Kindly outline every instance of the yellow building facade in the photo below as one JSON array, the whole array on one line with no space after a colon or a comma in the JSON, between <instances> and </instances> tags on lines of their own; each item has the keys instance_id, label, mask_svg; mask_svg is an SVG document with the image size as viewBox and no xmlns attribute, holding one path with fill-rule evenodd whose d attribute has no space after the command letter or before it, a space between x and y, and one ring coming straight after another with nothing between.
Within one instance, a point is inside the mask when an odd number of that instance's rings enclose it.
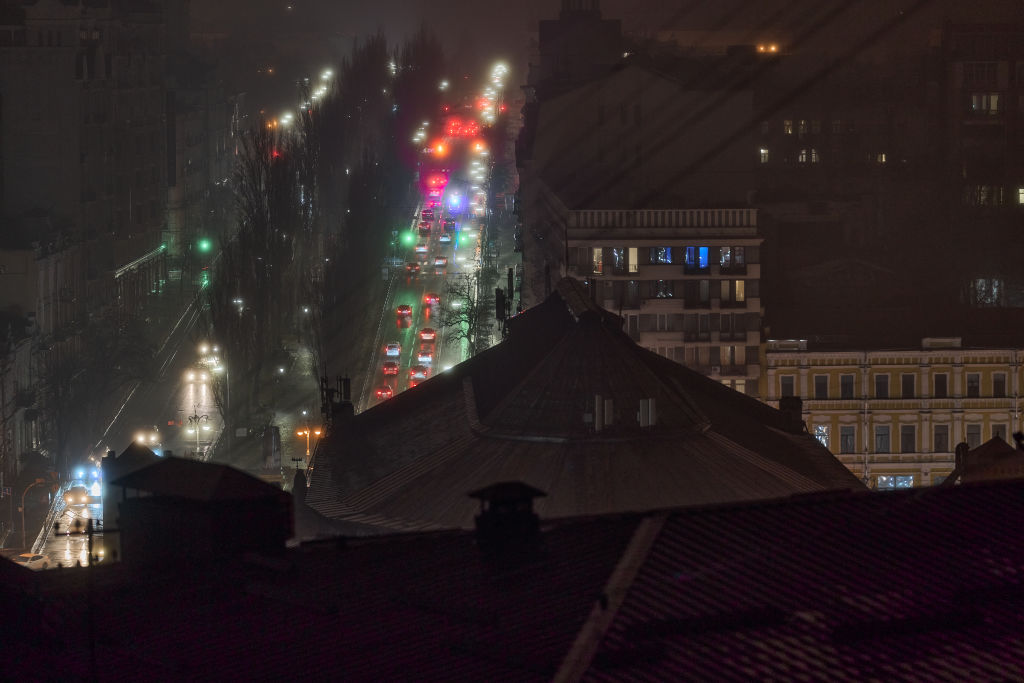
<instances>
[{"instance_id":1,"label":"yellow building facade","mask_svg":"<svg viewBox=\"0 0 1024 683\"><path fill-rule=\"evenodd\" d=\"M782 396L801 397L803 417L808 429L843 463L870 486L883 489L933 485L942 482L953 469L955 444L965 441L973 448L997 435L1012 444L1012 434L1021 430L1020 399L1022 348L963 348L961 338L924 338L919 349L861 350L810 350L806 340L768 340L765 345L761 395L768 404L778 407Z\"/></svg>"}]
</instances>

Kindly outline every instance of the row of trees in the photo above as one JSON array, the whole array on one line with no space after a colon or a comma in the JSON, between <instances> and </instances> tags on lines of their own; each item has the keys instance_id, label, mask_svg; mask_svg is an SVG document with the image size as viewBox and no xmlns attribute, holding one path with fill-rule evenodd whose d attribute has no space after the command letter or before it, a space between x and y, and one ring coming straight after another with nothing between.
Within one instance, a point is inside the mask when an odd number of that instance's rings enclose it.
<instances>
[{"instance_id":1,"label":"row of trees","mask_svg":"<svg viewBox=\"0 0 1024 683\"><path fill-rule=\"evenodd\" d=\"M254 411L265 364L282 348L284 337L298 333L313 351L314 376L323 372L323 348L327 335L338 333L345 320L365 304L358 295L376 273L387 247L391 230L412 208L414 167L405 142L416 121L431 117L440 105L436 86L444 70L440 42L423 29L393 53L381 34L356 45L334 73L328 93L285 128L263 121L243 136L239 163L235 174L237 231L221 242L221 255L206 296L208 333L223 346L232 372L213 388L221 411L226 414L231 396L229 423ZM296 96L309 101L309 93L300 90Z\"/></svg>"}]
</instances>

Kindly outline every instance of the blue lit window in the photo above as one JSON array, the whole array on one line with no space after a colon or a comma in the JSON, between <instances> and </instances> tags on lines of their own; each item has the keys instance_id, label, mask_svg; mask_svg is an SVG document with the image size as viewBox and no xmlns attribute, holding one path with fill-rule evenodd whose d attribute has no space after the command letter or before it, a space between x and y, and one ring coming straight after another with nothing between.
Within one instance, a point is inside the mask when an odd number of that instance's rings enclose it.
<instances>
[{"instance_id":1,"label":"blue lit window","mask_svg":"<svg viewBox=\"0 0 1024 683\"><path fill-rule=\"evenodd\" d=\"M886 490L912 488L914 484L914 479L913 475L879 475L877 478L877 488L880 490Z\"/></svg>"},{"instance_id":2,"label":"blue lit window","mask_svg":"<svg viewBox=\"0 0 1024 683\"><path fill-rule=\"evenodd\" d=\"M688 268L707 269L709 264L709 247L686 247L685 258L685 266Z\"/></svg>"}]
</instances>

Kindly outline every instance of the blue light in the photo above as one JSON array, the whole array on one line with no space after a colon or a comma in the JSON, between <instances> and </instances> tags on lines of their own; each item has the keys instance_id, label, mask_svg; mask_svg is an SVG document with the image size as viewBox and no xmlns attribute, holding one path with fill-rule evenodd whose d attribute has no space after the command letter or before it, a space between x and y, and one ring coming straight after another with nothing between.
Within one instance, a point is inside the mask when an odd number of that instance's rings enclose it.
<instances>
[{"instance_id":1,"label":"blue light","mask_svg":"<svg viewBox=\"0 0 1024 683\"><path fill-rule=\"evenodd\" d=\"M450 206L456 209L459 205L459 196L457 195L453 195L450 200Z\"/></svg>"},{"instance_id":2,"label":"blue light","mask_svg":"<svg viewBox=\"0 0 1024 683\"><path fill-rule=\"evenodd\" d=\"M95 480L96 479L100 478L101 474L99 470L95 468L92 472L92 476Z\"/></svg>"},{"instance_id":3,"label":"blue light","mask_svg":"<svg viewBox=\"0 0 1024 683\"><path fill-rule=\"evenodd\" d=\"M79 479L83 478L85 473L83 469L78 469L76 472L76 478Z\"/></svg>"}]
</instances>

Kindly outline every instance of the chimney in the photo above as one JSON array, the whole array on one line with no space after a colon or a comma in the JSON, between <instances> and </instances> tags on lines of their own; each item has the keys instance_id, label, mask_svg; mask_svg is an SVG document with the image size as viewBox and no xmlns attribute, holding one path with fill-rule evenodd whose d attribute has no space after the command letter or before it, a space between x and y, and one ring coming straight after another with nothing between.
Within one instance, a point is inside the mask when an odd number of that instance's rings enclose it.
<instances>
[{"instance_id":1,"label":"chimney","mask_svg":"<svg viewBox=\"0 0 1024 683\"><path fill-rule=\"evenodd\" d=\"M965 442L959 442L955 448L954 461L954 469L960 472L961 479L962 479L966 469L968 461L968 457L970 450L969 444Z\"/></svg>"},{"instance_id":2,"label":"chimney","mask_svg":"<svg viewBox=\"0 0 1024 683\"><path fill-rule=\"evenodd\" d=\"M480 512L475 517L476 541L481 550L491 558L505 561L530 557L539 550L540 540L539 518L533 509L533 499L547 494L522 482L515 481L497 483L469 493L470 497L480 499Z\"/></svg>"},{"instance_id":3,"label":"chimney","mask_svg":"<svg viewBox=\"0 0 1024 683\"><path fill-rule=\"evenodd\" d=\"M784 414L784 421L785 429L792 433L803 433L806 429L803 421L802 412L802 398L794 396L785 396L780 398L779 409Z\"/></svg>"}]
</instances>

